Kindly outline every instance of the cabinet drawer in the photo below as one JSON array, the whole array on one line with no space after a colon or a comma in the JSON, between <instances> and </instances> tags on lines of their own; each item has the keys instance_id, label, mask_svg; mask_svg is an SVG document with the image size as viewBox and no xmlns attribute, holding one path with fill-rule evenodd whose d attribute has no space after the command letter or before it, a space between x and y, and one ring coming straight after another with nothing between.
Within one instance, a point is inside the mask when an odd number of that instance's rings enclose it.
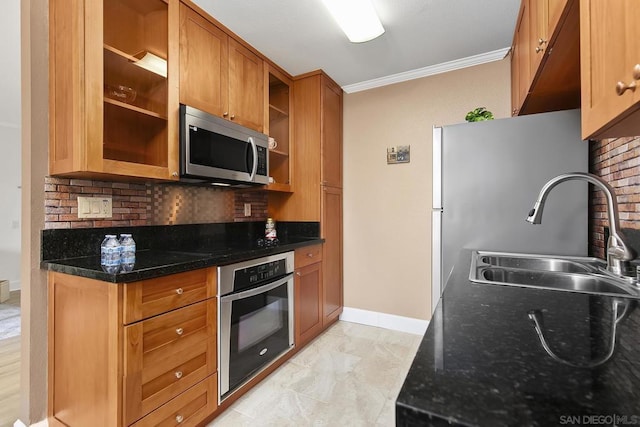
<instances>
[{"instance_id":1,"label":"cabinet drawer","mask_svg":"<svg viewBox=\"0 0 640 427\"><path fill-rule=\"evenodd\" d=\"M214 412L217 407L217 374L214 374L186 391L149 414L139 421L132 425L135 427L196 426L209 415Z\"/></svg>"},{"instance_id":2,"label":"cabinet drawer","mask_svg":"<svg viewBox=\"0 0 640 427\"><path fill-rule=\"evenodd\" d=\"M294 261L295 269L301 268L308 265L318 262L322 260L322 245L321 244L299 248L295 250Z\"/></svg>"},{"instance_id":3,"label":"cabinet drawer","mask_svg":"<svg viewBox=\"0 0 640 427\"><path fill-rule=\"evenodd\" d=\"M162 277L125 284L124 300L124 323L128 324L206 299L216 295L216 268L206 268Z\"/></svg>"},{"instance_id":4,"label":"cabinet drawer","mask_svg":"<svg viewBox=\"0 0 640 427\"><path fill-rule=\"evenodd\" d=\"M124 327L124 399L125 421L130 424L163 404L216 371L216 299L212 298L147 320Z\"/></svg>"}]
</instances>

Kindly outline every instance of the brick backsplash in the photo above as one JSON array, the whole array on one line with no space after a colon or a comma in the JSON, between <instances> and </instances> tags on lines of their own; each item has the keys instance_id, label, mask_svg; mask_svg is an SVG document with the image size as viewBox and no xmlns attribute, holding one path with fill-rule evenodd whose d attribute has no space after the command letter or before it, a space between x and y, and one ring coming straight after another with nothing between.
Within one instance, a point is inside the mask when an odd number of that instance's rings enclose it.
<instances>
[{"instance_id":1,"label":"brick backsplash","mask_svg":"<svg viewBox=\"0 0 640 427\"><path fill-rule=\"evenodd\" d=\"M602 177L615 189L619 206L619 215L622 229L640 230L640 137L627 137L594 141L590 141L590 172ZM593 256L604 258L605 236L605 227L609 227L606 209L606 202L602 192L592 187L590 197L590 251Z\"/></svg>"},{"instance_id":2,"label":"brick backsplash","mask_svg":"<svg viewBox=\"0 0 640 427\"><path fill-rule=\"evenodd\" d=\"M147 225L151 201L150 194L150 188L148 184L113 182L45 177L45 229L60 228L86 228ZM112 196L112 218L104 219L82 219L78 218L77 196L95 197Z\"/></svg>"},{"instance_id":3,"label":"brick backsplash","mask_svg":"<svg viewBox=\"0 0 640 427\"><path fill-rule=\"evenodd\" d=\"M64 228L90 228L128 226L189 224L255 221L267 219L267 191L252 191L172 184L146 183L130 183L45 177L45 229ZM78 219L77 196L94 197L111 196L113 204L113 217L108 219ZM244 203L251 203L251 216L244 217Z\"/></svg>"}]
</instances>

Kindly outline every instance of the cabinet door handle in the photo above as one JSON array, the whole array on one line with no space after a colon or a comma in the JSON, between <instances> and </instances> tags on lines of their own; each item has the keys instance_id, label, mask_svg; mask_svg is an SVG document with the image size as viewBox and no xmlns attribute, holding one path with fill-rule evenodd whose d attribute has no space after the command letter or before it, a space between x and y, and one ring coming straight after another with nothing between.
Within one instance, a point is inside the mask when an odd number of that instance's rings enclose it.
<instances>
[{"instance_id":1,"label":"cabinet door handle","mask_svg":"<svg viewBox=\"0 0 640 427\"><path fill-rule=\"evenodd\" d=\"M177 288L176 290L176 294L181 295L182 295L184 291L183 290L182 288Z\"/></svg>"},{"instance_id":2,"label":"cabinet door handle","mask_svg":"<svg viewBox=\"0 0 640 427\"><path fill-rule=\"evenodd\" d=\"M634 80L640 80L640 64L636 64L633 69L633 76Z\"/></svg>"},{"instance_id":3,"label":"cabinet door handle","mask_svg":"<svg viewBox=\"0 0 640 427\"><path fill-rule=\"evenodd\" d=\"M175 418L176 422L181 424L184 419L182 415L177 415Z\"/></svg>"},{"instance_id":4,"label":"cabinet door handle","mask_svg":"<svg viewBox=\"0 0 640 427\"><path fill-rule=\"evenodd\" d=\"M183 335L184 330L182 330L184 329L180 327L175 330L176 334L180 336Z\"/></svg>"},{"instance_id":5,"label":"cabinet door handle","mask_svg":"<svg viewBox=\"0 0 640 427\"><path fill-rule=\"evenodd\" d=\"M544 49L540 47L536 47L535 51L537 52L535 53L539 53L543 51Z\"/></svg>"},{"instance_id":6,"label":"cabinet door handle","mask_svg":"<svg viewBox=\"0 0 640 427\"><path fill-rule=\"evenodd\" d=\"M223 112L223 117L227 117L228 116L228 112Z\"/></svg>"},{"instance_id":7,"label":"cabinet door handle","mask_svg":"<svg viewBox=\"0 0 640 427\"><path fill-rule=\"evenodd\" d=\"M297 276L301 276L301 274L299 271L297 272L296 273Z\"/></svg>"},{"instance_id":8,"label":"cabinet door handle","mask_svg":"<svg viewBox=\"0 0 640 427\"><path fill-rule=\"evenodd\" d=\"M538 41L538 45L541 46L542 46L542 45L547 43L547 40L541 39L543 38L539 38Z\"/></svg>"},{"instance_id":9,"label":"cabinet door handle","mask_svg":"<svg viewBox=\"0 0 640 427\"><path fill-rule=\"evenodd\" d=\"M172 171L172 175L173 177L177 177L179 176L178 172L174 171L173 173Z\"/></svg>"},{"instance_id":10,"label":"cabinet door handle","mask_svg":"<svg viewBox=\"0 0 640 427\"><path fill-rule=\"evenodd\" d=\"M620 80L616 85L616 92L618 96L620 96L624 94L627 90L632 90L630 91L635 92L636 86L637 86L635 81L631 82L632 83L626 84Z\"/></svg>"},{"instance_id":11,"label":"cabinet door handle","mask_svg":"<svg viewBox=\"0 0 640 427\"><path fill-rule=\"evenodd\" d=\"M232 114L230 117L231 120L235 119L235 114Z\"/></svg>"},{"instance_id":12,"label":"cabinet door handle","mask_svg":"<svg viewBox=\"0 0 640 427\"><path fill-rule=\"evenodd\" d=\"M178 379L182 378L183 374L182 371L176 371L175 373L175 377Z\"/></svg>"}]
</instances>

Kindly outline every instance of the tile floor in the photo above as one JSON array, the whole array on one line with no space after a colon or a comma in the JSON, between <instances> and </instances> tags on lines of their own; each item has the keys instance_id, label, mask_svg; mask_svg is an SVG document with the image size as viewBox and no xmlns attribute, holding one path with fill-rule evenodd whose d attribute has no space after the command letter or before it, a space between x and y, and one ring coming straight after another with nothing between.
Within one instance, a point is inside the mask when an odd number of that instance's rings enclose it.
<instances>
[{"instance_id":1,"label":"tile floor","mask_svg":"<svg viewBox=\"0 0 640 427\"><path fill-rule=\"evenodd\" d=\"M347 322L339 321L252 390L242 397L206 427L270 426L395 426L394 403L422 337L415 335Z\"/></svg>"}]
</instances>

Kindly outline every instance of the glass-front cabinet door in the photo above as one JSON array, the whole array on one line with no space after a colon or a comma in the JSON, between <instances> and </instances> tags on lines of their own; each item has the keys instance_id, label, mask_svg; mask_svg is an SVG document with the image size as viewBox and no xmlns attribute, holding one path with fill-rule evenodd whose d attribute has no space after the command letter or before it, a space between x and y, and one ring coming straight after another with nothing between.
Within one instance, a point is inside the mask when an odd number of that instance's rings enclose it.
<instances>
[{"instance_id":1,"label":"glass-front cabinet door","mask_svg":"<svg viewBox=\"0 0 640 427\"><path fill-rule=\"evenodd\" d=\"M178 179L178 127L177 76L178 2L173 0L105 0L101 2L87 1L70 2L52 2L51 47L51 104L52 105L50 175L95 177L124 176L163 179Z\"/></svg>"}]
</instances>

